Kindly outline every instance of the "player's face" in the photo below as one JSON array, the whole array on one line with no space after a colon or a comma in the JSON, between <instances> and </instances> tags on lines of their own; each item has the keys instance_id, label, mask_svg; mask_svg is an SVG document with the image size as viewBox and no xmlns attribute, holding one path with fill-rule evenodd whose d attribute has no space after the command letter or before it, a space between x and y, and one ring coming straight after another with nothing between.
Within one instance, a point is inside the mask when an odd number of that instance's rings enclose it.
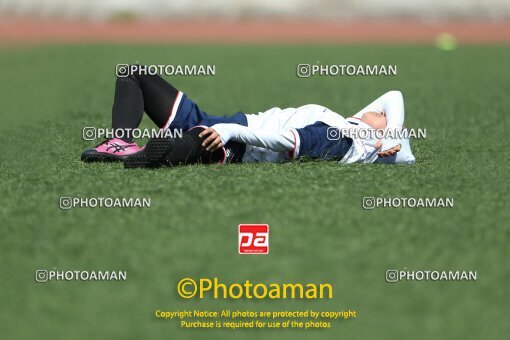
<instances>
[{"instance_id":1,"label":"player's face","mask_svg":"<svg viewBox=\"0 0 510 340\"><path fill-rule=\"evenodd\" d=\"M386 118L384 113L372 112L365 112L361 118L361 122L362 121L370 126L375 129L384 129L386 126Z\"/></svg>"}]
</instances>

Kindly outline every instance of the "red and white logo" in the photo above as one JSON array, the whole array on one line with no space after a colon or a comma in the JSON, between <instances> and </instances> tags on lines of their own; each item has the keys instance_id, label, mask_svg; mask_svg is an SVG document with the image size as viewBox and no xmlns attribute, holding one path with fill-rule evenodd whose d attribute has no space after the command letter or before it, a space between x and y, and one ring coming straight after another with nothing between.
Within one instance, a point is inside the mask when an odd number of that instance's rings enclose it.
<instances>
[{"instance_id":1,"label":"red and white logo","mask_svg":"<svg viewBox=\"0 0 510 340\"><path fill-rule=\"evenodd\" d=\"M269 250L269 225L265 224L240 224L238 230L238 236L239 254L268 254Z\"/></svg>"}]
</instances>

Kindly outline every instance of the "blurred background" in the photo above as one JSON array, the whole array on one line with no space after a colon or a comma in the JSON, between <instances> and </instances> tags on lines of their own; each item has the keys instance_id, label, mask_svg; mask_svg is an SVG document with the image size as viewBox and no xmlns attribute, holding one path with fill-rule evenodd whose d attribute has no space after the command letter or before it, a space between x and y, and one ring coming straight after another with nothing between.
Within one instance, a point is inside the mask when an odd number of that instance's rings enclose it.
<instances>
[{"instance_id":1,"label":"blurred background","mask_svg":"<svg viewBox=\"0 0 510 340\"><path fill-rule=\"evenodd\" d=\"M366 17L385 18L405 17L435 19L440 18L477 18L504 19L510 16L510 1L504 0L430 0L426 1L408 0L284 0L277 1L265 0L139 0L4 0L0 2L2 11L18 15L55 16L67 18L85 18L95 20L103 20L121 16L130 16L138 18L168 18L177 19L198 17L237 18L253 17L298 18L353 18Z\"/></svg>"},{"instance_id":2,"label":"blurred background","mask_svg":"<svg viewBox=\"0 0 510 340\"><path fill-rule=\"evenodd\" d=\"M266 0L38 0L0 0L0 43L101 41L118 42L252 42L422 42L434 42L438 34L446 31L460 41L470 43L510 41L510 0L431 0L427 1L407 0L282 0L278 1Z\"/></svg>"}]
</instances>

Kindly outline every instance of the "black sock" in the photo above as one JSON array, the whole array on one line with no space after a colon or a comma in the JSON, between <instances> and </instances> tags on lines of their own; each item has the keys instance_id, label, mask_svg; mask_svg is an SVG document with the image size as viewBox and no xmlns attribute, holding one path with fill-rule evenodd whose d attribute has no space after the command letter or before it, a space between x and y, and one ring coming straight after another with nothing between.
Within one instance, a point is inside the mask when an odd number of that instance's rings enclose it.
<instances>
[{"instance_id":1,"label":"black sock","mask_svg":"<svg viewBox=\"0 0 510 340\"><path fill-rule=\"evenodd\" d=\"M116 82L115 95L112 111L112 127L115 131L119 130L118 135L124 137L120 139L130 142L132 141L132 130L138 128L143 116L144 110L151 120L160 128L164 127L171 113L172 108L179 91L161 77L157 75L140 75L136 74L125 77L118 77Z\"/></svg>"},{"instance_id":2,"label":"black sock","mask_svg":"<svg viewBox=\"0 0 510 340\"><path fill-rule=\"evenodd\" d=\"M116 82L114 103L112 110L112 127L115 132L115 136L122 137L121 139L126 142L133 142L132 130L137 128L141 122L143 115L144 101L141 89L137 79L131 76L129 77L118 77Z\"/></svg>"}]
</instances>

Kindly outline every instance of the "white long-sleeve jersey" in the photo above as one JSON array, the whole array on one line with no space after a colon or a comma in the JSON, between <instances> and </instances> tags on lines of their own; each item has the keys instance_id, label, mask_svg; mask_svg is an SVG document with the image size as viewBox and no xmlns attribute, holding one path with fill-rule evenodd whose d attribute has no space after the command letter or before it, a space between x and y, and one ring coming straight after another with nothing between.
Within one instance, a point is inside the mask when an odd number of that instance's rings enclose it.
<instances>
[{"instance_id":1,"label":"white long-sleeve jersey","mask_svg":"<svg viewBox=\"0 0 510 340\"><path fill-rule=\"evenodd\" d=\"M377 99L350 118L345 118L323 106L313 104L288 109L273 108L255 115L247 115L248 127L235 124L217 124L212 127L220 136L224 144L231 140L247 144L246 151L243 158L243 162L274 162L290 160L299 156L300 140L296 129L303 128L318 121L342 131L353 131L357 129L371 129L371 127L359 120L364 113L369 111L385 113L387 121L387 128L402 128L404 117L404 111L402 95L399 91L390 91ZM340 162L342 163L372 163L378 160L377 152L391 148L403 142L396 139L382 140L382 148L376 147L377 139L373 136L353 133L352 136L363 135L364 139L352 138L354 143ZM410 151L409 144L407 140L402 146L405 150L401 150L403 157L393 157L394 162L414 162L414 157Z\"/></svg>"}]
</instances>

